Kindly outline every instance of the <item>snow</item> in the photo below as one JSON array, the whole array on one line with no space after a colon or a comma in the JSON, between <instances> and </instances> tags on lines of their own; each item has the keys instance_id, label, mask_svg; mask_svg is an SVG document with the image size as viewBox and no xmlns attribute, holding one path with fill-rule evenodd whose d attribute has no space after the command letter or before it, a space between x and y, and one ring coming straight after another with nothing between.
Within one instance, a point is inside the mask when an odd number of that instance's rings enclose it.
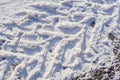
<instances>
[{"instance_id":1,"label":"snow","mask_svg":"<svg viewBox=\"0 0 120 80\"><path fill-rule=\"evenodd\" d=\"M96 72L97 76L97 71L102 70L100 69L106 68L103 70L109 70L110 66L114 66L115 73L114 78L109 77L109 73L108 75L109 79L118 80L120 79L120 68L118 70L116 66L120 67L120 62L119 57L120 53L119 46L116 49L116 45L119 45L120 33L120 0L0 0L0 80L70 80L74 80L79 77L82 80L86 80L92 76L92 78L96 77L93 72ZM106 79L105 75L102 79ZM84 75L84 78L79 76Z\"/></svg>"}]
</instances>

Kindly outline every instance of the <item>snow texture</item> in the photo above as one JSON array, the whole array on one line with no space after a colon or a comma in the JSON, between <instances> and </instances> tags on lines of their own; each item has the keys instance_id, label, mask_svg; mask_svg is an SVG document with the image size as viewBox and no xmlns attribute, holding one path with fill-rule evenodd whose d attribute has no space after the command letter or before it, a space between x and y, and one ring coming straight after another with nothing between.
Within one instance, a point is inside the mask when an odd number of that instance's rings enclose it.
<instances>
[{"instance_id":1,"label":"snow texture","mask_svg":"<svg viewBox=\"0 0 120 80\"><path fill-rule=\"evenodd\" d=\"M0 0L0 80L120 80L120 0ZM112 74L106 74L104 75L99 73L106 71L105 70L109 71ZM114 71L113 69L114 66Z\"/></svg>"}]
</instances>

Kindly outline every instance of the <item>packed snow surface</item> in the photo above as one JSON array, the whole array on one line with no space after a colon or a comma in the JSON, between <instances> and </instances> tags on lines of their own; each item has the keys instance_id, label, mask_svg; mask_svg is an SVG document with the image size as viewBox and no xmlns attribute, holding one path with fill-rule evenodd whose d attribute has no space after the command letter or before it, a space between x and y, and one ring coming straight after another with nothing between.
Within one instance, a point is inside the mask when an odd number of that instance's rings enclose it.
<instances>
[{"instance_id":1,"label":"packed snow surface","mask_svg":"<svg viewBox=\"0 0 120 80\"><path fill-rule=\"evenodd\" d=\"M120 80L120 39L120 0L0 0L0 80L89 80L98 80L102 79L105 80L106 77L111 79L107 80ZM110 75L105 75L101 78L95 78L91 77L91 74L86 74L90 72L92 73L100 70L104 68L105 69L110 68L110 66L114 66L114 77L108 76ZM83 75L85 72L84 79L80 78L81 73ZM119 47L114 46L115 43Z\"/></svg>"}]
</instances>

